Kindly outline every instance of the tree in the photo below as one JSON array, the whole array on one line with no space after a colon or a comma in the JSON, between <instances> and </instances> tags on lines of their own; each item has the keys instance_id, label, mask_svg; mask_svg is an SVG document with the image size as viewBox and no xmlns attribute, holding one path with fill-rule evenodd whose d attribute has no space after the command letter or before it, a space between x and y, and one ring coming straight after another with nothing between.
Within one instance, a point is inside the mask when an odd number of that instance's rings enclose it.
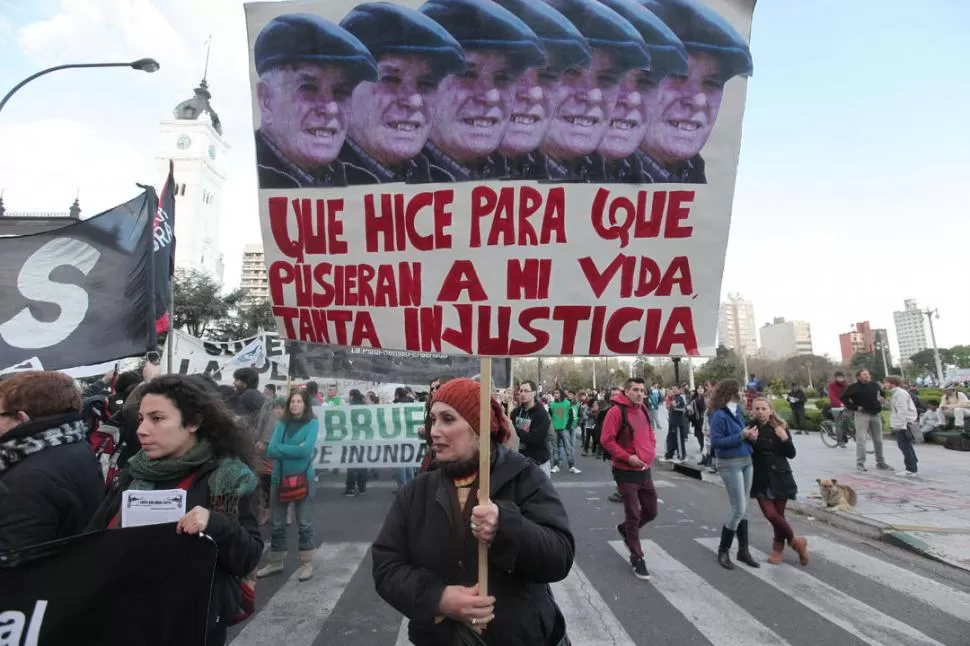
<instances>
[{"instance_id":1,"label":"tree","mask_svg":"<svg viewBox=\"0 0 970 646\"><path fill-rule=\"evenodd\" d=\"M950 355L951 359L951 363L955 363L959 368L964 369L970 368L970 345L958 345L946 350ZM941 361L942 359L942 351L941 352Z\"/></svg>"},{"instance_id":2,"label":"tree","mask_svg":"<svg viewBox=\"0 0 970 646\"><path fill-rule=\"evenodd\" d=\"M726 379L743 379L743 364L741 359L735 351L721 345L716 349L716 356L701 367L695 373L695 381L704 381L708 380L719 381Z\"/></svg>"},{"instance_id":3,"label":"tree","mask_svg":"<svg viewBox=\"0 0 970 646\"><path fill-rule=\"evenodd\" d=\"M923 373L936 374L936 370L935 355L933 349L927 349L916 353L909 358L912 363ZM959 365L953 350L944 348L939 350L942 365L957 363ZM967 346L957 346L957 348L962 348Z\"/></svg>"},{"instance_id":4,"label":"tree","mask_svg":"<svg viewBox=\"0 0 970 646\"><path fill-rule=\"evenodd\" d=\"M811 385L817 388L827 383L835 371L839 370L839 367L826 357L814 355L801 355L787 358L782 365L782 377L787 383L795 382L806 386Z\"/></svg>"},{"instance_id":5,"label":"tree","mask_svg":"<svg viewBox=\"0 0 970 646\"><path fill-rule=\"evenodd\" d=\"M193 336L201 338L212 328L228 317L231 311L237 308L245 293L241 288L223 295L221 284L208 274L194 270L180 269L176 271L174 282L174 308L173 325L175 329L183 329Z\"/></svg>"},{"instance_id":6,"label":"tree","mask_svg":"<svg viewBox=\"0 0 970 646\"><path fill-rule=\"evenodd\" d=\"M653 381L655 381L655 367L646 357L639 357L632 363L631 376L639 377L643 378L648 385Z\"/></svg>"},{"instance_id":7,"label":"tree","mask_svg":"<svg viewBox=\"0 0 970 646\"><path fill-rule=\"evenodd\" d=\"M276 330L276 321L272 311L272 303L266 299L247 306L240 306L234 316L228 316L217 323L211 330L212 339L224 341L243 339L255 335L261 330L271 332Z\"/></svg>"}]
</instances>

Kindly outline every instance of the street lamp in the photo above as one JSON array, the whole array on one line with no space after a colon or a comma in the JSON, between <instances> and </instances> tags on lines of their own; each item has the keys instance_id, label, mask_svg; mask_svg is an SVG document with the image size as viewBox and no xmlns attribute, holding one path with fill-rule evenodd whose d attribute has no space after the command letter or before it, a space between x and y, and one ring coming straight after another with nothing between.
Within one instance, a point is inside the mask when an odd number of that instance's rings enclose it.
<instances>
[{"instance_id":1,"label":"street lamp","mask_svg":"<svg viewBox=\"0 0 970 646\"><path fill-rule=\"evenodd\" d=\"M159 70L160 66L156 60L151 58L143 58L132 62L122 63L86 63L66 64L52 67L36 73L26 78L13 87L0 101L0 112L11 97L20 89L25 85L34 80L49 73L65 69L86 68L98 68L127 67L148 73L153 73Z\"/></svg>"},{"instance_id":2,"label":"street lamp","mask_svg":"<svg viewBox=\"0 0 970 646\"><path fill-rule=\"evenodd\" d=\"M938 309L931 309L933 310L927 309L923 313L929 321L929 325L934 354L936 371L937 371L938 386L943 387L943 373L942 364L939 351L937 345L933 323L933 317L935 316L938 321L939 317Z\"/></svg>"}]
</instances>

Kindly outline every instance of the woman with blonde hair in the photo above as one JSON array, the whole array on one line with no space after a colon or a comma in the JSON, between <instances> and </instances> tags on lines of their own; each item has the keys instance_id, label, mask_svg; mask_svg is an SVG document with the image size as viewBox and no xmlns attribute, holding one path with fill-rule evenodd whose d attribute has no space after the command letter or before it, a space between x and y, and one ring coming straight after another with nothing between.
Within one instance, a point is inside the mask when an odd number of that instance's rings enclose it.
<instances>
[{"instance_id":1,"label":"woman with blonde hair","mask_svg":"<svg viewBox=\"0 0 970 646\"><path fill-rule=\"evenodd\" d=\"M808 564L807 540L803 537L797 537L785 517L787 502L796 498L797 486L788 460L795 458L796 453L787 424L777 416L769 400L764 397L756 397L752 402L752 416L757 433L752 445L753 478L750 495L756 500L764 516L773 527L774 535L772 551L768 559L769 563L780 565L786 543L796 552L802 565Z\"/></svg>"}]
</instances>

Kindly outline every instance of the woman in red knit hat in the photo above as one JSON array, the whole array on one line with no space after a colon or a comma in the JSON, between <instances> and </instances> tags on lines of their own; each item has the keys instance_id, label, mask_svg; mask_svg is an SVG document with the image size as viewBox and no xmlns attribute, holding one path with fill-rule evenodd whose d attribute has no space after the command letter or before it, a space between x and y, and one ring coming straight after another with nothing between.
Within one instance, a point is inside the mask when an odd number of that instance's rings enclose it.
<instances>
[{"instance_id":1,"label":"woman in red knit hat","mask_svg":"<svg viewBox=\"0 0 970 646\"><path fill-rule=\"evenodd\" d=\"M563 615L555 604L548 584L566 578L573 562L575 546L565 510L553 485L535 462L502 446L511 433L511 424L498 402L490 398L491 412L489 429L492 447L490 499L486 505L478 505L480 383L470 379L454 379L438 388L431 407L431 439L439 468L421 475L400 490L373 547L373 573L377 591L384 600L410 619L409 638L415 646L452 646L460 634L474 631L487 646L568 646ZM480 595L477 585L477 552L479 541L489 546L489 597Z\"/></svg>"}]
</instances>

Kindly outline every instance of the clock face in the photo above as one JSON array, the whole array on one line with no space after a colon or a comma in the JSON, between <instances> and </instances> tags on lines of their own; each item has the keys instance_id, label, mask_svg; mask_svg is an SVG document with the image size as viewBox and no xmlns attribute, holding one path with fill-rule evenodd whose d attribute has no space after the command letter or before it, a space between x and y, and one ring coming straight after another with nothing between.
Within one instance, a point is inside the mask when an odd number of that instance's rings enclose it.
<instances>
[{"instance_id":1,"label":"clock face","mask_svg":"<svg viewBox=\"0 0 970 646\"><path fill-rule=\"evenodd\" d=\"M214 145L209 145L208 150L208 155L211 160L214 160L216 156L216 149Z\"/></svg>"},{"instance_id":2,"label":"clock face","mask_svg":"<svg viewBox=\"0 0 970 646\"><path fill-rule=\"evenodd\" d=\"M191 144L191 139L186 135L181 135L177 141L177 147L181 150L185 150L189 148Z\"/></svg>"}]
</instances>

